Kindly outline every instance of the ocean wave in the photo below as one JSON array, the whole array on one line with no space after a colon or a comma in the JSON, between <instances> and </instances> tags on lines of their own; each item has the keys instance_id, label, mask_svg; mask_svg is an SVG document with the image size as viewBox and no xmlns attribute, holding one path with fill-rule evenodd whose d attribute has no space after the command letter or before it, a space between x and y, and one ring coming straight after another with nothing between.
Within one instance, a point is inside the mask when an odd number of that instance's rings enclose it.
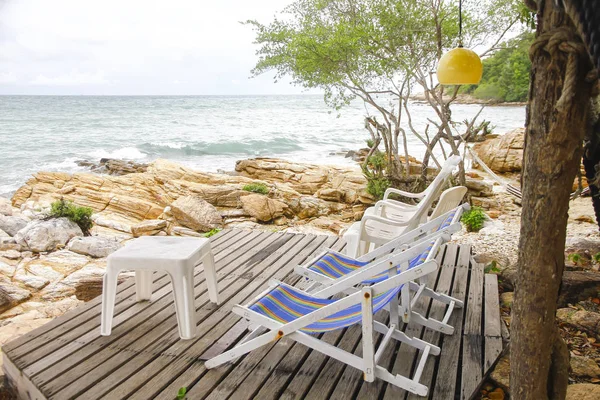
<instances>
[{"instance_id":1,"label":"ocean wave","mask_svg":"<svg viewBox=\"0 0 600 400\"><path fill-rule=\"evenodd\" d=\"M196 142L188 144L177 142L155 142L145 143L137 147L143 151L154 155L163 156L174 156L181 155L185 156L202 155L254 155L279 154L300 151L304 149L300 144L293 140L285 138L274 138L276 139L264 140L226 141L217 143L203 142Z\"/></svg>"},{"instance_id":2,"label":"ocean wave","mask_svg":"<svg viewBox=\"0 0 600 400\"><path fill-rule=\"evenodd\" d=\"M141 152L138 148L134 147L124 147L112 151L108 151L104 149L99 149L91 152L87 155L90 157L93 159L109 158L135 160L147 158L147 154Z\"/></svg>"}]
</instances>

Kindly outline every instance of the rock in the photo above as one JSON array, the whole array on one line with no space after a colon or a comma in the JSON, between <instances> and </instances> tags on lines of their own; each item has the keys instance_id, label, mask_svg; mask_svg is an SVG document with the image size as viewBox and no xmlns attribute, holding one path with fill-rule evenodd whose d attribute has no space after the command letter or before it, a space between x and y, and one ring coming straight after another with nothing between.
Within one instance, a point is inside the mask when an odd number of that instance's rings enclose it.
<instances>
[{"instance_id":1,"label":"rock","mask_svg":"<svg viewBox=\"0 0 600 400\"><path fill-rule=\"evenodd\" d=\"M211 230L222 226L222 217L216 208L201 198L194 196L184 196L179 198L171 204L171 211L173 215L181 225L196 231L207 232Z\"/></svg>"},{"instance_id":2,"label":"rock","mask_svg":"<svg viewBox=\"0 0 600 400\"><path fill-rule=\"evenodd\" d=\"M150 236L167 227L167 221L163 220L146 220L141 223L131 226L131 232L134 237L145 236Z\"/></svg>"},{"instance_id":3,"label":"rock","mask_svg":"<svg viewBox=\"0 0 600 400\"><path fill-rule=\"evenodd\" d=\"M31 296L31 292L25 289L20 288L16 286L11 282L5 278L0 276L0 312L3 312L8 309L26 300Z\"/></svg>"},{"instance_id":4,"label":"rock","mask_svg":"<svg viewBox=\"0 0 600 400\"><path fill-rule=\"evenodd\" d=\"M182 227L175 227L171 230L171 234L177 236L181 236L188 237L186 236L193 237L204 237L204 234L200 233L197 232L188 228Z\"/></svg>"},{"instance_id":5,"label":"rock","mask_svg":"<svg viewBox=\"0 0 600 400\"><path fill-rule=\"evenodd\" d=\"M19 264L18 271L23 270L34 275L45 278L52 282L59 280L68 275L87 265L90 261L87 257L67 250L62 250L31 260L24 260Z\"/></svg>"},{"instance_id":6,"label":"rock","mask_svg":"<svg viewBox=\"0 0 600 400\"><path fill-rule=\"evenodd\" d=\"M124 160L107 158L103 158L97 163L86 160L79 160L75 162L78 166L87 167L96 173L119 176L136 173L142 173L146 172L148 168L148 164L143 164L128 160Z\"/></svg>"},{"instance_id":7,"label":"rock","mask_svg":"<svg viewBox=\"0 0 600 400\"><path fill-rule=\"evenodd\" d=\"M500 295L500 303L501 307L509 308L513 308L512 307L514 296L514 292L505 292Z\"/></svg>"},{"instance_id":8,"label":"rock","mask_svg":"<svg viewBox=\"0 0 600 400\"><path fill-rule=\"evenodd\" d=\"M558 307L566 307L569 303L573 304L591 297L596 297L600 291L600 273L593 271L564 271L562 281L558 302Z\"/></svg>"},{"instance_id":9,"label":"rock","mask_svg":"<svg viewBox=\"0 0 600 400\"><path fill-rule=\"evenodd\" d=\"M285 203L271 199L263 195L255 194L251 194L241 198L243 209L250 215L260 221L267 222L284 215L284 211L289 207Z\"/></svg>"},{"instance_id":10,"label":"rock","mask_svg":"<svg viewBox=\"0 0 600 400\"><path fill-rule=\"evenodd\" d=\"M310 222L309 224L321 229L324 229L329 230L335 233L335 234L339 234L341 230L343 227L340 223L339 221L333 220L329 218L324 217L320 217Z\"/></svg>"},{"instance_id":11,"label":"rock","mask_svg":"<svg viewBox=\"0 0 600 400\"><path fill-rule=\"evenodd\" d=\"M111 213L103 213L101 214L92 214L92 220L95 225L118 231L127 233L131 233L131 221L127 220L121 216L115 215Z\"/></svg>"},{"instance_id":12,"label":"rock","mask_svg":"<svg viewBox=\"0 0 600 400\"><path fill-rule=\"evenodd\" d=\"M25 271L19 271L13 278L13 280L20 283L25 286L32 288L36 290L40 290L50 283L49 279L39 276L25 273Z\"/></svg>"},{"instance_id":13,"label":"rock","mask_svg":"<svg viewBox=\"0 0 600 400\"><path fill-rule=\"evenodd\" d=\"M493 195L493 190L492 185L482 180L479 180L467 177L466 180L466 186L469 192L472 196L483 197L489 197Z\"/></svg>"},{"instance_id":14,"label":"rock","mask_svg":"<svg viewBox=\"0 0 600 400\"><path fill-rule=\"evenodd\" d=\"M566 400L595 400L600 399L600 385L585 383L578 383L567 386L567 391Z\"/></svg>"},{"instance_id":15,"label":"rock","mask_svg":"<svg viewBox=\"0 0 600 400\"><path fill-rule=\"evenodd\" d=\"M0 238L11 237L10 235L2 230L0 230Z\"/></svg>"},{"instance_id":16,"label":"rock","mask_svg":"<svg viewBox=\"0 0 600 400\"><path fill-rule=\"evenodd\" d=\"M13 214L12 206L10 200L6 198L0 196L0 215L8 216L12 216Z\"/></svg>"},{"instance_id":17,"label":"rock","mask_svg":"<svg viewBox=\"0 0 600 400\"><path fill-rule=\"evenodd\" d=\"M14 236L18 244L35 252L53 251L59 246L65 246L70 239L79 236L83 236L83 233L77 224L65 218L57 218L59 219L41 220L33 221L21 230Z\"/></svg>"},{"instance_id":18,"label":"rock","mask_svg":"<svg viewBox=\"0 0 600 400\"><path fill-rule=\"evenodd\" d=\"M488 210L486 213L490 218L495 219L499 218L501 216L501 212L498 210Z\"/></svg>"},{"instance_id":19,"label":"rock","mask_svg":"<svg viewBox=\"0 0 600 400\"><path fill-rule=\"evenodd\" d=\"M0 251L0 257L11 260L17 260L21 258L21 253L18 251L13 249L9 249L11 250Z\"/></svg>"},{"instance_id":20,"label":"rock","mask_svg":"<svg viewBox=\"0 0 600 400\"><path fill-rule=\"evenodd\" d=\"M509 392L510 382L510 362L509 360L510 356L510 352L507 352L497 363L490 375L490 378L499 386L505 391Z\"/></svg>"},{"instance_id":21,"label":"rock","mask_svg":"<svg viewBox=\"0 0 600 400\"><path fill-rule=\"evenodd\" d=\"M524 135L525 129L519 128L493 139L478 143L473 146L474 151L489 168L498 173L513 172L517 172L521 171L524 145Z\"/></svg>"},{"instance_id":22,"label":"rock","mask_svg":"<svg viewBox=\"0 0 600 400\"><path fill-rule=\"evenodd\" d=\"M6 263L2 261L0 261L0 275L2 275L8 278L12 278L16 270L16 267Z\"/></svg>"},{"instance_id":23,"label":"rock","mask_svg":"<svg viewBox=\"0 0 600 400\"><path fill-rule=\"evenodd\" d=\"M496 210L500 207L500 203L495 198L491 197L479 197L473 196L471 199L472 205L480 207L485 210Z\"/></svg>"},{"instance_id":24,"label":"rock","mask_svg":"<svg viewBox=\"0 0 600 400\"><path fill-rule=\"evenodd\" d=\"M596 223L593 217L588 215L580 215L574 218L574 219L579 222L594 224Z\"/></svg>"},{"instance_id":25,"label":"rock","mask_svg":"<svg viewBox=\"0 0 600 400\"><path fill-rule=\"evenodd\" d=\"M600 334L600 313L598 313L582 310L574 310L570 308L561 308L557 310L557 319L561 322L571 325L581 330L585 330L594 334Z\"/></svg>"},{"instance_id":26,"label":"rock","mask_svg":"<svg viewBox=\"0 0 600 400\"><path fill-rule=\"evenodd\" d=\"M96 258L101 258L106 257L120 248L121 244L117 241L113 239L99 236L89 236L87 237L77 237L70 240L67 247L72 252Z\"/></svg>"},{"instance_id":27,"label":"rock","mask_svg":"<svg viewBox=\"0 0 600 400\"><path fill-rule=\"evenodd\" d=\"M570 364L573 374L578 377L585 377L596 378L600 376L600 368L594 360L587 357L575 355L571 355L570 360Z\"/></svg>"},{"instance_id":28,"label":"rock","mask_svg":"<svg viewBox=\"0 0 600 400\"><path fill-rule=\"evenodd\" d=\"M20 245L16 243L15 239L11 237L0 237L0 251L14 250L18 251L22 250Z\"/></svg>"},{"instance_id":29,"label":"rock","mask_svg":"<svg viewBox=\"0 0 600 400\"><path fill-rule=\"evenodd\" d=\"M14 237L20 230L27 226L28 222L27 220L21 217L15 216L8 216L0 215L0 229L5 232L9 235Z\"/></svg>"},{"instance_id":30,"label":"rock","mask_svg":"<svg viewBox=\"0 0 600 400\"><path fill-rule=\"evenodd\" d=\"M591 240L583 238L569 238L566 240L565 259L567 262L569 255L577 253L581 258L580 264L587 265L592 261L592 257L596 254L600 253L600 241L595 240Z\"/></svg>"}]
</instances>

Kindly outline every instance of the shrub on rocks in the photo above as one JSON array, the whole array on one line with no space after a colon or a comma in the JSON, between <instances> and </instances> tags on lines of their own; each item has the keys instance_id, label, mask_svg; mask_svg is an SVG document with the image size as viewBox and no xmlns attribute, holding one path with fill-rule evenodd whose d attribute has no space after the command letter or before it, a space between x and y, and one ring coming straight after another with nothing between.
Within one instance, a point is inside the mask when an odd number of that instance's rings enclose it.
<instances>
[{"instance_id":1,"label":"shrub on rocks","mask_svg":"<svg viewBox=\"0 0 600 400\"><path fill-rule=\"evenodd\" d=\"M63 199L61 199L51 204L51 209L49 214L49 218L67 218L78 225L84 234L88 235L91 228L92 228L93 224L91 217L93 213L92 209L88 207L81 207Z\"/></svg>"}]
</instances>

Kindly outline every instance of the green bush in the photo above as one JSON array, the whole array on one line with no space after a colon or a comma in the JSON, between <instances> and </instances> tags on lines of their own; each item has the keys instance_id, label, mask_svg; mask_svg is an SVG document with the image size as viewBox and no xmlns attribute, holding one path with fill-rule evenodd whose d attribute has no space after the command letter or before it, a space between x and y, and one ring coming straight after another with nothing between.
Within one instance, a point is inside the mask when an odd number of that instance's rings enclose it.
<instances>
[{"instance_id":1,"label":"green bush","mask_svg":"<svg viewBox=\"0 0 600 400\"><path fill-rule=\"evenodd\" d=\"M372 139L368 139L365 141L368 147L371 148L374 146L374 141Z\"/></svg>"},{"instance_id":2,"label":"green bush","mask_svg":"<svg viewBox=\"0 0 600 400\"><path fill-rule=\"evenodd\" d=\"M477 232L483 227L486 216L482 209L479 207L473 207L464 213L461 219L466 228L470 232Z\"/></svg>"},{"instance_id":3,"label":"green bush","mask_svg":"<svg viewBox=\"0 0 600 400\"><path fill-rule=\"evenodd\" d=\"M269 193L269 189L265 184L259 183L251 183L253 184L248 184L243 187L243 190L255 193L257 193L265 195Z\"/></svg>"},{"instance_id":4,"label":"green bush","mask_svg":"<svg viewBox=\"0 0 600 400\"><path fill-rule=\"evenodd\" d=\"M208 232L204 234L204 237L209 238L215 235L221 231L221 229L217 228L213 228L215 229L212 229Z\"/></svg>"},{"instance_id":5,"label":"green bush","mask_svg":"<svg viewBox=\"0 0 600 400\"><path fill-rule=\"evenodd\" d=\"M366 191L377 199L382 199L384 195L386 190L390 187L391 183L387 178L383 177L374 177L372 178L368 178L367 188Z\"/></svg>"},{"instance_id":6,"label":"green bush","mask_svg":"<svg viewBox=\"0 0 600 400\"><path fill-rule=\"evenodd\" d=\"M494 84L490 83L485 83L487 84L482 84L477 87L473 93L476 98L487 100L491 100L500 101L504 100L504 97L500 88Z\"/></svg>"},{"instance_id":7,"label":"green bush","mask_svg":"<svg viewBox=\"0 0 600 400\"><path fill-rule=\"evenodd\" d=\"M49 218L67 218L78 225L80 227L84 234L88 234L93 225L91 218L93 211L90 207L81 207L74 204L70 201L61 199L51 204L51 209L49 214Z\"/></svg>"}]
</instances>

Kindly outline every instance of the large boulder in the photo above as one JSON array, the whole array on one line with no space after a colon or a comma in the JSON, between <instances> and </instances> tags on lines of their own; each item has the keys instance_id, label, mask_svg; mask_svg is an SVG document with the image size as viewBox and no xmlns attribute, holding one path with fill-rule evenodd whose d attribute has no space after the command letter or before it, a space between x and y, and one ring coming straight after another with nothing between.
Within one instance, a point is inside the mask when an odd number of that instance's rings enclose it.
<instances>
[{"instance_id":1,"label":"large boulder","mask_svg":"<svg viewBox=\"0 0 600 400\"><path fill-rule=\"evenodd\" d=\"M493 139L478 143L473 146L474 150L484 163L494 171L499 173L512 172L519 172L522 168L522 161L524 145L524 135L525 129L519 128Z\"/></svg>"},{"instance_id":2,"label":"large boulder","mask_svg":"<svg viewBox=\"0 0 600 400\"><path fill-rule=\"evenodd\" d=\"M600 375L600 368L596 362L592 359L587 357L575 355L571 355L570 359L570 363L571 369L574 375L578 377L585 377L598 378Z\"/></svg>"},{"instance_id":3,"label":"large boulder","mask_svg":"<svg viewBox=\"0 0 600 400\"><path fill-rule=\"evenodd\" d=\"M9 236L14 236L29 223L26 219L16 216L8 216L0 215L0 230L5 231Z\"/></svg>"},{"instance_id":4,"label":"large boulder","mask_svg":"<svg viewBox=\"0 0 600 400\"><path fill-rule=\"evenodd\" d=\"M242 205L244 210L253 217L262 222L267 222L279 217L283 216L285 211L288 207L286 204L279 201L271 199L266 196L258 194L250 194L252 195L245 196L241 198Z\"/></svg>"},{"instance_id":5,"label":"large boulder","mask_svg":"<svg viewBox=\"0 0 600 400\"><path fill-rule=\"evenodd\" d=\"M79 236L83 236L83 232L78 225L66 218L57 218L59 219L41 220L37 220L29 223L15 235L15 239L18 244L35 252L42 252L55 250L59 246L64 246L73 238Z\"/></svg>"},{"instance_id":6,"label":"large boulder","mask_svg":"<svg viewBox=\"0 0 600 400\"><path fill-rule=\"evenodd\" d=\"M13 212L11 203L9 199L0 196L0 215L11 216L12 216Z\"/></svg>"},{"instance_id":7,"label":"large boulder","mask_svg":"<svg viewBox=\"0 0 600 400\"><path fill-rule=\"evenodd\" d=\"M222 226L222 219L221 215L216 208L206 201L201 198L194 196L182 196L171 204L171 212L179 224L196 231L207 232L211 230Z\"/></svg>"},{"instance_id":8,"label":"large boulder","mask_svg":"<svg viewBox=\"0 0 600 400\"><path fill-rule=\"evenodd\" d=\"M121 244L113 238L98 236L89 236L87 237L76 237L70 240L68 244L68 249L73 252L84 255L87 255L96 258L101 258L106 257L120 248Z\"/></svg>"}]
</instances>

